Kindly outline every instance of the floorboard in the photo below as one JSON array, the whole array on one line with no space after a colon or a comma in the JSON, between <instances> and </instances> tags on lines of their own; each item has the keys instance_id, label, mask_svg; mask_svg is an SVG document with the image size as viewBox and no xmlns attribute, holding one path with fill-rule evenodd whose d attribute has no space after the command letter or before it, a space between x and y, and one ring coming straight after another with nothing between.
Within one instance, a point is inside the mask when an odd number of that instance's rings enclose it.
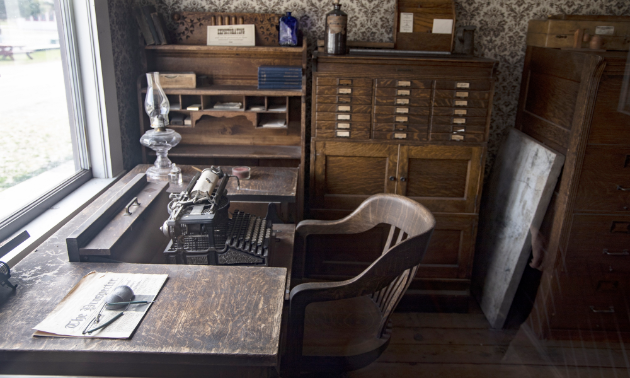
<instances>
[{"instance_id":1,"label":"floorboard","mask_svg":"<svg viewBox=\"0 0 630 378\"><path fill-rule=\"evenodd\" d=\"M412 313L396 313L392 316L393 330L390 345L376 362L365 368L345 374L351 378L406 377L491 378L575 378L630 378L630 349L627 343L603 340L575 333L564 340L539 340L530 336L534 334L525 324L516 329L493 330L475 303L468 314Z\"/></svg>"}]
</instances>

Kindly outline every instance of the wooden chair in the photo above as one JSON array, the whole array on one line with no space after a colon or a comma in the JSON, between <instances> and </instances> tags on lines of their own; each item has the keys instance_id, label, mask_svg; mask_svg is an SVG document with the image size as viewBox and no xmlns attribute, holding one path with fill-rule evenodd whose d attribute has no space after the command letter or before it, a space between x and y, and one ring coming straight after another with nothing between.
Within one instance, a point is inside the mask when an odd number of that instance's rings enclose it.
<instances>
[{"instance_id":1,"label":"wooden chair","mask_svg":"<svg viewBox=\"0 0 630 378\"><path fill-rule=\"evenodd\" d=\"M378 194L368 198L350 215L340 220L332 221L305 220L298 224L296 231L303 238L306 246L308 235L321 234L357 234L368 230L381 223L392 225L382 255L358 276L342 282L310 283L300 284L291 290L287 351L288 374L293 377L299 376L300 372L316 372L337 373L362 368L378 358L388 345L391 332L390 316L415 275L427 247L435 225L435 219L425 207L414 201L402 196L385 194Z\"/></svg>"}]
</instances>

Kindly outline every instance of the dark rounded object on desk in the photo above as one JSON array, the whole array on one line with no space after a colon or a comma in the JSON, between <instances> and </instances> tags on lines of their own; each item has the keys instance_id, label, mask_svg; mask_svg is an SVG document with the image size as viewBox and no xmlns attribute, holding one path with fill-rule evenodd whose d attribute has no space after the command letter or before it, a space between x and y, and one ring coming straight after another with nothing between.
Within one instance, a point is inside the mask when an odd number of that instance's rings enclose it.
<instances>
[{"instance_id":1,"label":"dark rounded object on desk","mask_svg":"<svg viewBox=\"0 0 630 378\"><path fill-rule=\"evenodd\" d=\"M179 13L175 13L172 15L172 19L175 21L179 21L181 19L181 15Z\"/></svg>"},{"instance_id":2,"label":"dark rounded object on desk","mask_svg":"<svg viewBox=\"0 0 630 378\"><path fill-rule=\"evenodd\" d=\"M126 304L116 305L109 305L109 303L130 302L135 296L133 291L130 287L125 285L122 285L117 287L106 297L107 309L111 310L123 308L127 306Z\"/></svg>"}]
</instances>

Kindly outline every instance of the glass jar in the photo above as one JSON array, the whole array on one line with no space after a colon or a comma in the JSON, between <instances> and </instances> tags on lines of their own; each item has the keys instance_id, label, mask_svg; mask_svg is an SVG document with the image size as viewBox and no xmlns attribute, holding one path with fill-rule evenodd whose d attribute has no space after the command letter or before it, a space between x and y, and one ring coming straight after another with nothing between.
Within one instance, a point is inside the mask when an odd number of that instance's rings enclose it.
<instances>
[{"instance_id":1,"label":"glass jar","mask_svg":"<svg viewBox=\"0 0 630 378\"><path fill-rule=\"evenodd\" d=\"M325 53L332 55L341 55L346 54L347 30L347 14L340 10L341 5L339 4L339 0L333 0L334 9L326 15L325 30Z\"/></svg>"}]
</instances>

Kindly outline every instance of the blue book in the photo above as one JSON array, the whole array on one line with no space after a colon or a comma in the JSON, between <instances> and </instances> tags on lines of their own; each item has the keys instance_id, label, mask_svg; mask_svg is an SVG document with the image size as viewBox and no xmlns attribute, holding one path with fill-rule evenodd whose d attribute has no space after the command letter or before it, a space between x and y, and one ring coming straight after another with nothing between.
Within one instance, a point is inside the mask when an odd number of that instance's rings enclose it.
<instances>
[{"instance_id":1,"label":"blue book","mask_svg":"<svg viewBox=\"0 0 630 378\"><path fill-rule=\"evenodd\" d=\"M257 89L294 89L298 90L302 89L302 85L296 85L276 84L259 84Z\"/></svg>"}]
</instances>

